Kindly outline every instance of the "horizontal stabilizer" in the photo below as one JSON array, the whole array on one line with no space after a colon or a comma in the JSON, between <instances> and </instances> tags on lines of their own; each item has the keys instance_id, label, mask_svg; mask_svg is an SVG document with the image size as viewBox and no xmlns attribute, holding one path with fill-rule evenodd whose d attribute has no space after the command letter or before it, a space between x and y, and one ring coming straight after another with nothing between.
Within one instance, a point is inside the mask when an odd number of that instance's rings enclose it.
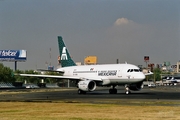
<instances>
[{"instance_id":1,"label":"horizontal stabilizer","mask_svg":"<svg viewBox=\"0 0 180 120\"><path fill-rule=\"evenodd\" d=\"M64 71L51 70L39 69L36 70L38 71L42 71L49 72L53 72L64 73Z\"/></svg>"}]
</instances>

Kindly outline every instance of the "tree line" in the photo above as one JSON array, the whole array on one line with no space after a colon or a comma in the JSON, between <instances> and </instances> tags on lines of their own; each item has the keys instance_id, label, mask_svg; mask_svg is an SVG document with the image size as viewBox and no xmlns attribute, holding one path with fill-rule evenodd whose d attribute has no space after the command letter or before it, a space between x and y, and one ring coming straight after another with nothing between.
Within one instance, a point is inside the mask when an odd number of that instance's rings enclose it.
<instances>
[{"instance_id":1,"label":"tree line","mask_svg":"<svg viewBox=\"0 0 180 120\"><path fill-rule=\"evenodd\" d=\"M8 67L4 66L1 62L0 64L0 82L10 83L17 82L24 82L26 81L28 83L37 83L41 82L41 79L43 78L33 77L29 77L21 76L18 74L40 74L42 73L32 70L28 70L22 71L24 70L18 70L14 71ZM45 81L47 83L53 83L57 82L57 80L52 78L46 78ZM60 75L59 73L53 72L45 72L46 75Z\"/></svg>"}]
</instances>

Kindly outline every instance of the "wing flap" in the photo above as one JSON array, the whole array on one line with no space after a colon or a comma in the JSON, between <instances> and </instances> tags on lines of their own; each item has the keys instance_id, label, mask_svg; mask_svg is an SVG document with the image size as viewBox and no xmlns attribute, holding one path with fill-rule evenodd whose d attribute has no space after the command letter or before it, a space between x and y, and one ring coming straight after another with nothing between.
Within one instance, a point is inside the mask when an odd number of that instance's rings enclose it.
<instances>
[{"instance_id":1,"label":"wing flap","mask_svg":"<svg viewBox=\"0 0 180 120\"><path fill-rule=\"evenodd\" d=\"M104 81L100 78L89 77L87 78L81 78L81 80L87 80L100 81Z\"/></svg>"}]
</instances>

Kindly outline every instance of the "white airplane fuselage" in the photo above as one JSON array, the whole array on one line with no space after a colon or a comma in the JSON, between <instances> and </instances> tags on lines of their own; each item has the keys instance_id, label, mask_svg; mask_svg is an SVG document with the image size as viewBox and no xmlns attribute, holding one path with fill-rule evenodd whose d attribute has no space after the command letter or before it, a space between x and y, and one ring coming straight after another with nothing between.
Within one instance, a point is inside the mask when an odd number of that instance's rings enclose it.
<instances>
[{"instance_id":1,"label":"white airplane fuselage","mask_svg":"<svg viewBox=\"0 0 180 120\"><path fill-rule=\"evenodd\" d=\"M97 80L102 81L102 85L111 85L116 84L114 85L128 84L140 82L144 80L145 79L145 75L141 72L137 66L129 64L109 64L105 65L90 65L78 66L64 67L57 70L64 71L64 75L62 76L66 76L79 77L83 80L84 79L93 80ZM129 73L128 71L129 69Z\"/></svg>"}]
</instances>

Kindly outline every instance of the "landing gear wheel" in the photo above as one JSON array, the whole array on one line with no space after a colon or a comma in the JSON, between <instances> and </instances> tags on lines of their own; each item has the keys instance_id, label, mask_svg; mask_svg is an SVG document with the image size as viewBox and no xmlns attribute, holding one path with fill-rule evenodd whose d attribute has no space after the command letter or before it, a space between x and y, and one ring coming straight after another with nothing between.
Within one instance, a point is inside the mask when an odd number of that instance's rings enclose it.
<instances>
[{"instance_id":1,"label":"landing gear wheel","mask_svg":"<svg viewBox=\"0 0 180 120\"><path fill-rule=\"evenodd\" d=\"M112 94L112 89L109 89L109 94Z\"/></svg>"},{"instance_id":2,"label":"landing gear wheel","mask_svg":"<svg viewBox=\"0 0 180 120\"><path fill-rule=\"evenodd\" d=\"M116 93L117 95L117 89L113 89L115 95Z\"/></svg>"},{"instance_id":3,"label":"landing gear wheel","mask_svg":"<svg viewBox=\"0 0 180 120\"><path fill-rule=\"evenodd\" d=\"M131 93L128 89L125 93L126 95L127 93L127 95Z\"/></svg>"},{"instance_id":4,"label":"landing gear wheel","mask_svg":"<svg viewBox=\"0 0 180 120\"><path fill-rule=\"evenodd\" d=\"M79 89L78 90L78 94L86 94L86 92Z\"/></svg>"},{"instance_id":5,"label":"landing gear wheel","mask_svg":"<svg viewBox=\"0 0 180 120\"><path fill-rule=\"evenodd\" d=\"M82 92L79 88L78 90L78 94L82 94Z\"/></svg>"},{"instance_id":6,"label":"landing gear wheel","mask_svg":"<svg viewBox=\"0 0 180 120\"><path fill-rule=\"evenodd\" d=\"M117 89L109 89L109 94L117 94Z\"/></svg>"}]
</instances>

